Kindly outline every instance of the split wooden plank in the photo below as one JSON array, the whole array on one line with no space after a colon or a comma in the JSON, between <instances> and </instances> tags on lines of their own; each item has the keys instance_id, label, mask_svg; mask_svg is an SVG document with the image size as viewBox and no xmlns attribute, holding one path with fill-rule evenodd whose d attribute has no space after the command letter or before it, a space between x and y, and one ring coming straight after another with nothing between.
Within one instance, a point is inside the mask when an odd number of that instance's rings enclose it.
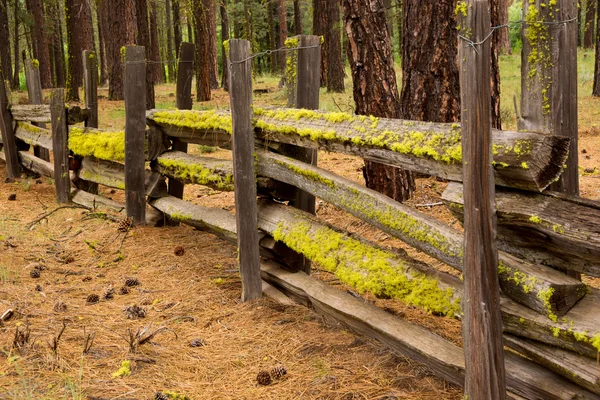
<instances>
[{"instance_id":1,"label":"split wooden plank","mask_svg":"<svg viewBox=\"0 0 600 400\"><path fill-rule=\"evenodd\" d=\"M559 196L555 193L536 194L502 190L498 189L496 196L496 205L498 221L498 245L500 249L536 263L584 273L596 277L600 277L600 203L565 195ZM457 183L450 183L441 198L458 219L462 220L463 210L463 186Z\"/></svg>"},{"instance_id":2,"label":"split wooden plank","mask_svg":"<svg viewBox=\"0 0 600 400\"><path fill-rule=\"evenodd\" d=\"M15 129L15 136L19 139L28 144L41 147L48 150L52 150L52 133L50 130L43 128L37 126L23 121L17 121Z\"/></svg>"},{"instance_id":3,"label":"split wooden plank","mask_svg":"<svg viewBox=\"0 0 600 400\"><path fill-rule=\"evenodd\" d=\"M15 121L20 121L40 123L51 123L50 107L49 105L41 104L39 105L10 105L10 111ZM87 119L90 111L87 109L76 106L69 106L67 111L68 113L68 124L71 125L83 122Z\"/></svg>"},{"instance_id":4,"label":"split wooden plank","mask_svg":"<svg viewBox=\"0 0 600 400\"><path fill-rule=\"evenodd\" d=\"M327 113L309 110L279 109L262 109L255 106L253 123L256 128L256 136L272 147L278 146L275 142L354 155L380 163L397 166L455 181L462 181L462 156L459 124L446 124L354 116L342 113ZM541 191L560 175L568 152L569 138L525 132L516 132L492 130L493 152L496 184L528 190ZM147 112L148 123L159 126L169 136L193 143L226 147L230 141L230 114L225 111L181 111L151 110Z\"/></svg>"},{"instance_id":5,"label":"split wooden plank","mask_svg":"<svg viewBox=\"0 0 600 400\"><path fill-rule=\"evenodd\" d=\"M43 102L41 81L39 67L39 62L36 62L35 66L32 60L29 59L25 61L25 71L28 94L30 104L42 104ZM50 161L49 152L47 148L41 148L34 145L34 155L46 161ZM46 128L45 123L40 123L36 124L41 128Z\"/></svg>"},{"instance_id":6,"label":"split wooden plank","mask_svg":"<svg viewBox=\"0 0 600 400\"><path fill-rule=\"evenodd\" d=\"M54 180L56 191L57 203L70 203L71 183L69 172L69 162L67 117L66 110L64 106L64 89L53 89L51 96L51 102L50 106L52 118L52 142L54 169Z\"/></svg>"}]
</instances>

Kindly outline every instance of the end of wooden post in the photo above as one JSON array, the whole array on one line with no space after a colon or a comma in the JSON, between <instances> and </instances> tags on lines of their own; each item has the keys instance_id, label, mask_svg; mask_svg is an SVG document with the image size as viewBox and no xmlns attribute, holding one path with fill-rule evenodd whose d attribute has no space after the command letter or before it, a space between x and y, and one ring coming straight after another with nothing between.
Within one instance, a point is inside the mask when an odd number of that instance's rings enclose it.
<instances>
[{"instance_id":1,"label":"end of wooden post","mask_svg":"<svg viewBox=\"0 0 600 400\"><path fill-rule=\"evenodd\" d=\"M61 88L52 90L50 104L52 127L52 135L54 162L54 176L56 191L57 203L70 203L70 197L71 185L69 173L69 162L67 115L65 104L65 98L64 89Z\"/></svg>"}]
</instances>

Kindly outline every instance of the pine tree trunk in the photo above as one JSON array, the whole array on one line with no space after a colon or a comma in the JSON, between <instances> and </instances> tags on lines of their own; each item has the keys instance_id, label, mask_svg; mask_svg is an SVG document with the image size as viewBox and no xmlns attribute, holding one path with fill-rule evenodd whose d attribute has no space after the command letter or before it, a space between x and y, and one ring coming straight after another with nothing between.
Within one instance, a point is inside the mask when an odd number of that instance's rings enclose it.
<instances>
[{"instance_id":1,"label":"pine tree trunk","mask_svg":"<svg viewBox=\"0 0 600 400\"><path fill-rule=\"evenodd\" d=\"M273 49L277 48L277 28L276 24L277 16L277 3L273 2L270 2L267 9L269 13L270 18L268 18L269 22L268 48ZM279 70L278 64L279 56L277 53L271 53L269 59L270 57L270 70L273 75Z\"/></svg>"},{"instance_id":2,"label":"pine tree trunk","mask_svg":"<svg viewBox=\"0 0 600 400\"><path fill-rule=\"evenodd\" d=\"M167 45L167 57L165 57L167 64L169 78L169 82L175 82L175 65L172 61L174 60L173 43L173 36L172 32L173 30L173 26L171 18L171 11L172 7L171 4L171 0L166 0L165 7L166 23Z\"/></svg>"},{"instance_id":3,"label":"pine tree trunk","mask_svg":"<svg viewBox=\"0 0 600 400\"><path fill-rule=\"evenodd\" d=\"M9 20L9 12L7 0L1 0L0 3L0 68L2 71L4 77L9 78L12 76L12 67L10 39Z\"/></svg>"},{"instance_id":4,"label":"pine tree trunk","mask_svg":"<svg viewBox=\"0 0 600 400\"><path fill-rule=\"evenodd\" d=\"M490 75L492 115L492 127L496 129L501 129L500 98L500 80L499 61L498 57L503 45L501 42L502 39L501 32L508 32L508 29L498 29L496 35L492 35L491 40L491 70ZM502 7L507 5L505 0L491 0L489 4L491 20L491 26L499 26L507 23L507 20L503 19Z\"/></svg>"},{"instance_id":5,"label":"pine tree trunk","mask_svg":"<svg viewBox=\"0 0 600 400\"><path fill-rule=\"evenodd\" d=\"M583 47L587 49L591 49L594 47L595 37L595 31L594 22L596 14L596 0L587 0L586 9L584 30Z\"/></svg>"},{"instance_id":6,"label":"pine tree trunk","mask_svg":"<svg viewBox=\"0 0 600 400\"><path fill-rule=\"evenodd\" d=\"M353 84L353 94L357 114L391 118L400 118L400 104L394 68L392 49L389 33L387 29L385 9L381 0L342 0L344 25L348 40L347 52L351 67ZM363 171L367 187L378 191L398 201L403 201L409 198L411 193L414 189L414 180L411 173L393 167L366 161Z\"/></svg>"},{"instance_id":7,"label":"pine tree trunk","mask_svg":"<svg viewBox=\"0 0 600 400\"><path fill-rule=\"evenodd\" d=\"M103 18L103 14L102 9L103 5L106 0L97 1L96 13L98 28L99 53L100 63L100 78L99 85L101 86L107 83L108 78L107 74L106 61L106 54L105 49L106 49L104 33L105 27L105 22Z\"/></svg>"},{"instance_id":8,"label":"pine tree trunk","mask_svg":"<svg viewBox=\"0 0 600 400\"><path fill-rule=\"evenodd\" d=\"M93 30L90 24L91 20L90 15L91 11L87 0L66 0L65 5L67 28L68 68L67 73L67 84L66 101L79 101L79 96L78 89L82 85L83 77L83 70L82 51L92 49Z\"/></svg>"},{"instance_id":9,"label":"pine tree trunk","mask_svg":"<svg viewBox=\"0 0 600 400\"><path fill-rule=\"evenodd\" d=\"M403 45L402 47L403 39L403 0L395 0L396 10L395 20L396 22L398 34L397 35L398 54L401 59L403 49Z\"/></svg>"},{"instance_id":10,"label":"pine tree trunk","mask_svg":"<svg viewBox=\"0 0 600 400\"><path fill-rule=\"evenodd\" d=\"M211 60L211 89L215 90L219 88L219 72L218 67L217 44L216 14L216 0L211 0L211 9L209 10L210 24L209 44L210 48Z\"/></svg>"},{"instance_id":11,"label":"pine tree trunk","mask_svg":"<svg viewBox=\"0 0 600 400\"><path fill-rule=\"evenodd\" d=\"M233 22L233 30L234 38L242 38L242 34L243 28L241 23L244 19L245 18L241 16L239 4L239 0L232 0L233 7L232 11L233 19L232 24ZM271 4L271 2L268 3ZM269 7L268 4L267 7Z\"/></svg>"},{"instance_id":12,"label":"pine tree trunk","mask_svg":"<svg viewBox=\"0 0 600 400\"><path fill-rule=\"evenodd\" d=\"M325 10L327 9L327 0L313 0L313 35L324 36L327 28L327 18ZM327 83L328 60L327 57L328 53L327 42L323 42L321 49L321 58L320 81L320 87L326 87Z\"/></svg>"},{"instance_id":13,"label":"pine tree trunk","mask_svg":"<svg viewBox=\"0 0 600 400\"><path fill-rule=\"evenodd\" d=\"M327 16L327 28L325 34L325 43L327 43L328 62L327 79L327 88L328 92L344 92L344 67L342 61L341 41L340 18L340 5L339 0L326 0L327 8L326 12Z\"/></svg>"},{"instance_id":14,"label":"pine tree trunk","mask_svg":"<svg viewBox=\"0 0 600 400\"><path fill-rule=\"evenodd\" d=\"M135 4L132 0L125 0L125 20L127 39L127 44L131 45L135 44L136 38L137 23L136 19Z\"/></svg>"},{"instance_id":15,"label":"pine tree trunk","mask_svg":"<svg viewBox=\"0 0 600 400\"><path fill-rule=\"evenodd\" d=\"M175 50L176 58L179 59L179 53L182 41L181 21L179 0L172 0L173 21L173 25L175 46Z\"/></svg>"},{"instance_id":16,"label":"pine tree trunk","mask_svg":"<svg viewBox=\"0 0 600 400\"><path fill-rule=\"evenodd\" d=\"M285 0L278 0L278 19L279 23L278 38L278 43L277 47L281 48L285 47L285 41L288 35L287 24L286 11L286 7ZM278 52L278 65L279 73L283 71L286 64L286 52Z\"/></svg>"},{"instance_id":17,"label":"pine tree trunk","mask_svg":"<svg viewBox=\"0 0 600 400\"><path fill-rule=\"evenodd\" d=\"M125 9L127 0L106 0L104 9L106 25L106 30L105 41L108 70L109 88L109 92L108 96L109 100L123 100L123 67L120 48L132 42L128 42L128 35Z\"/></svg>"},{"instance_id":18,"label":"pine tree trunk","mask_svg":"<svg viewBox=\"0 0 600 400\"><path fill-rule=\"evenodd\" d=\"M48 88L52 87L52 78L50 64L49 50L45 28L44 11L41 0L29 0L30 10L33 15L34 24L33 27L33 40L35 50L34 53L39 62L40 77L42 88Z\"/></svg>"},{"instance_id":19,"label":"pine tree trunk","mask_svg":"<svg viewBox=\"0 0 600 400\"><path fill-rule=\"evenodd\" d=\"M64 49L64 45L62 31L62 25L60 9L59 5L56 2L48 6L50 18L53 25L53 31L51 36L53 57L54 73L56 87L65 87L66 82L65 71Z\"/></svg>"},{"instance_id":20,"label":"pine tree trunk","mask_svg":"<svg viewBox=\"0 0 600 400\"><path fill-rule=\"evenodd\" d=\"M301 0L293 0L294 10L294 31L295 35L303 35L302 19ZM339 4L338 2L338 6L339 8Z\"/></svg>"},{"instance_id":21,"label":"pine tree trunk","mask_svg":"<svg viewBox=\"0 0 600 400\"><path fill-rule=\"evenodd\" d=\"M229 40L229 19L226 7L226 0L222 0L220 3L221 27L222 38L222 42ZM221 47L222 49L222 86L225 91L229 91L229 85L228 62L228 55L225 47L222 43Z\"/></svg>"},{"instance_id":22,"label":"pine tree trunk","mask_svg":"<svg viewBox=\"0 0 600 400\"><path fill-rule=\"evenodd\" d=\"M592 95L596 97L600 97L600 12L597 12L596 27L596 38L595 61L595 69L594 76L593 91ZM597 10L600 10L600 0L598 0L597 5Z\"/></svg>"},{"instance_id":23,"label":"pine tree trunk","mask_svg":"<svg viewBox=\"0 0 600 400\"><path fill-rule=\"evenodd\" d=\"M213 8L214 0L194 0L195 19L196 29L196 90L197 101L209 101L211 98L211 75L212 69L211 65L212 61L210 43L211 39L210 34L210 12Z\"/></svg>"},{"instance_id":24,"label":"pine tree trunk","mask_svg":"<svg viewBox=\"0 0 600 400\"><path fill-rule=\"evenodd\" d=\"M150 0L150 41L151 53L149 60L153 62L147 66L153 73L153 81L155 84L164 83L164 68L161 62L159 44L159 40L157 18L157 8L155 0Z\"/></svg>"},{"instance_id":25,"label":"pine tree trunk","mask_svg":"<svg viewBox=\"0 0 600 400\"><path fill-rule=\"evenodd\" d=\"M577 46L580 47L582 46L583 40L582 30L581 23L583 19L583 5L582 0L578 0L578 17L577 22L578 26L577 33Z\"/></svg>"},{"instance_id":26,"label":"pine tree trunk","mask_svg":"<svg viewBox=\"0 0 600 400\"><path fill-rule=\"evenodd\" d=\"M152 53L150 33L148 18L148 5L147 0L135 0L136 12L137 33L136 44L139 46L144 46L145 50L145 56L147 60L152 60ZM154 64L146 64L146 108L147 110L155 108L154 74L153 67Z\"/></svg>"},{"instance_id":27,"label":"pine tree trunk","mask_svg":"<svg viewBox=\"0 0 600 400\"><path fill-rule=\"evenodd\" d=\"M194 19L195 18L192 12L188 10L186 12L187 22L187 26L188 42L194 43L193 29Z\"/></svg>"},{"instance_id":28,"label":"pine tree trunk","mask_svg":"<svg viewBox=\"0 0 600 400\"><path fill-rule=\"evenodd\" d=\"M19 0L14 0L14 11L13 15L14 29L14 38L13 36L14 44L14 72L12 80L11 89L15 90L19 89L20 83L20 78L19 74L20 70L19 61L19 52L20 54L19 45L19 20L18 15L20 7Z\"/></svg>"}]
</instances>

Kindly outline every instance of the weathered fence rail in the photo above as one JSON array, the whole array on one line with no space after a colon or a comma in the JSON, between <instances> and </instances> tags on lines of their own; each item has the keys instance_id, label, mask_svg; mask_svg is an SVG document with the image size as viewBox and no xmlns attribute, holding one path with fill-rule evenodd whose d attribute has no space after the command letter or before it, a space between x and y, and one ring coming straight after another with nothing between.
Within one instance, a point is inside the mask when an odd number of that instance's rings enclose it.
<instances>
[{"instance_id":1,"label":"weathered fence rail","mask_svg":"<svg viewBox=\"0 0 600 400\"><path fill-rule=\"evenodd\" d=\"M231 113L224 111L154 110L146 112L146 130L139 120L145 105L128 103L127 116L138 115L134 141L123 132L70 126L67 133L66 124L94 125L94 99L83 109L54 106L54 119L48 105L11 106L0 109L4 150L0 158L19 160L19 166L56 179L58 193L66 193L72 201L91 207L107 207L124 216L135 216L137 223L158 224L167 219L205 230L250 251L241 260L245 300L260 296L258 276L303 303L336 318L361 333L376 338L402 354L427 364L436 374L458 384L464 384L465 370L463 350L418 326L412 325L303 274L286 271L281 268L308 271L308 260L336 275L341 281L379 296L395 298L437 314L461 318L464 282L397 251L385 249L320 220L310 212L310 199L317 197L344 210L461 272L463 264L463 233L416 210L314 165L313 150L336 151L453 180L442 198L459 219L464 213L461 126L363 117L301 109L250 109L251 95L232 102L238 132L234 135ZM530 359L504 350L508 396L517 399L600 399L600 377L593 367L600 348L600 293L561 271L574 271L600 277L600 203L559 193L539 193L559 177L568 154L569 138L532 133L493 131L491 136L498 222L498 275L503 294L500 299L505 345ZM221 209L203 207L181 200L184 184L199 184L225 191L249 189L236 205L246 212L256 206L252 221L242 212L231 213ZM82 181L127 191L134 180L136 197L125 205L95 194L71 188L68 181ZM244 154L245 162L234 167L234 161L185 153L187 143L234 148L233 160ZM28 144L54 152L54 165L18 147ZM299 192L305 196L305 211L273 202L271 198L297 204ZM180 108L188 108L186 90L182 89ZM312 157L297 158L291 144ZM52 131L33 124L52 122ZM136 161L136 173L131 175L132 155ZM259 268L255 263L258 252L262 258ZM239 67L248 80L249 70ZM143 160L150 161L150 169L144 168ZM132 47L131 55L144 53ZM72 158L70 164L64 157L69 153ZM140 69L135 76L146 76Z\"/></svg>"}]
</instances>

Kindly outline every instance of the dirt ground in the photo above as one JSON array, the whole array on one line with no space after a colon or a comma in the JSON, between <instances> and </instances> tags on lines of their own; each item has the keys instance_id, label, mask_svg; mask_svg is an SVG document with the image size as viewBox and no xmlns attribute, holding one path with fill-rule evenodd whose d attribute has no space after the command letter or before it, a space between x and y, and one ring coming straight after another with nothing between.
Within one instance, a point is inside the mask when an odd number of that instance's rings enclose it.
<instances>
[{"instance_id":1,"label":"dirt ground","mask_svg":"<svg viewBox=\"0 0 600 400\"><path fill-rule=\"evenodd\" d=\"M5 165L0 161L0 315L10 308L15 314L0 327L0 399L152 399L157 391L177 393L190 399L461 399L463 390L432 376L428 368L393 354L379 343L363 338L301 306L284 306L268 298L245 304L240 302L241 284L237 271L235 248L211 235L185 226L157 228L143 227L120 233L119 222L81 208L56 209L52 180L25 176L13 182L6 182ZM330 205L319 201L317 216L385 246L403 248L413 256L454 274L445 266ZM361 297L406 320L413 321L460 345L460 321L434 316L394 300L382 300L363 293ZM585 197L600 200L599 128L582 127L580 145L581 194ZM418 179L416 196L409 203L459 229L460 225L443 206L424 206L438 202L446 184L432 179ZM362 183L361 159L339 154L320 154L319 165ZM220 193L201 186L186 187L185 199L195 203L233 210L232 193ZM122 104L100 100L105 128L122 127ZM282 365L288 373L268 386L257 385L257 373ZM344 291L352 290L316 266L313 275ZM169 106L173 100L169 88L158 90L157 107ZM213 103L199 107L227 107L226 94L217 92ZM123 195L103 187L102 194L120 201ZM210 156L229 158L231 153L219 151ZM598 286L599 281L585 277L586 283ZM136 334L144 342L136 346ZM127 295L121 290L129 282Z\"/></svg>"}]
</instances>

